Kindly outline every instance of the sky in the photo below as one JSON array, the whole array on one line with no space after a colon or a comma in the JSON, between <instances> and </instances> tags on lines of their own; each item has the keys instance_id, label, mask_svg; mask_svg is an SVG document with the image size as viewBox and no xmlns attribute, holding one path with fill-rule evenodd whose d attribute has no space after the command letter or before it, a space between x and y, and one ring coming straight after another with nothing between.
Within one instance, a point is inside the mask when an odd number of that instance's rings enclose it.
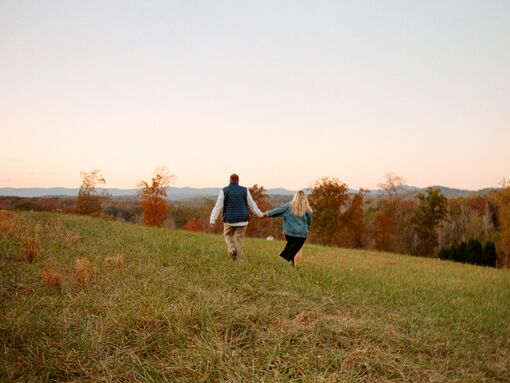
<instances>
[{"instance_id":1,"label":"sky","mask_svg":"<svg viewBox=\"0 0 510 383\"><path fill-rule=\"evenodd\" d=\"M497 186L501 178L510 176L510 1L477 1L463 0L297 1L221 1L138 1L0 0L0 187L80 187L80 171L101 169L109 187L132 188L141 180L149 180L157 166L166 166L175 177L173 186L216 187L225 185L231 172L238 172L242 184L297 189L309 186L323 176L335 177L354 188L375 189L389 171L404 177L411 186L440 185L471 189Z\"/></svg>"}]
</instances>

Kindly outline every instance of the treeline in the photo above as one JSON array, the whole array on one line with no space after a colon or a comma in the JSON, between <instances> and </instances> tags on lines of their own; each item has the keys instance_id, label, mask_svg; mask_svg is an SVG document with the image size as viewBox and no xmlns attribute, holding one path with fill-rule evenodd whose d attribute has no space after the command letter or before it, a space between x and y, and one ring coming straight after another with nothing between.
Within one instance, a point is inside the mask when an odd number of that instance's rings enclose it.
<instances>
[{"instance_id":1,"label":"treeline","mask_svg":"<svg viewBox=\"0 0 510 383\"><path fill-rule=\"evenodd\" d=\"M406 188L404 179L393 174L388 174L380 185L381 194L375 197L362 190L354 194L350 192L346 184L334 178L322 178L314 184L309 197L314 213L314 220L309 239L313 243L351 248L368 249L431 257L486 266L510 267L510 186L505 182L500 189L486 195L447 199L438 188L428 188L424 193L414 194ZM106 182L98 170L82 173L83 179L78 198L39 198L23 199L16 197L0 197L0 208L55 211L110 217L114 219L141 224L200 232L222 232L222 223L218 222L212 230L209 226L209 215L216 201L210 200L169 204L166 192L172 178L165 169L158 169L150 182L139 182L140 193L138 201L115 200L107 195L98 195L95 190L95 184ZM247 235L262 238L282 238L282 224L276 220L261 220L252 216L247 231ZM262 211L266 211L286 201L269 196L262 185L253 185L249 190Z\"/></svg>"},{"instance_id":2,"label":"treeline","mask_svg":"<svg viewBox=\"0 0 510 383\"><path fill-rule=\"evenodd\" d=\"M467 242L462 242L459 244L453 244L440 250L439 255L440 259L485 266L497 267L497 257L495 245L493 242L489 241L483 245L479 240L472 238Z\"/></svg>"}]
</instances>

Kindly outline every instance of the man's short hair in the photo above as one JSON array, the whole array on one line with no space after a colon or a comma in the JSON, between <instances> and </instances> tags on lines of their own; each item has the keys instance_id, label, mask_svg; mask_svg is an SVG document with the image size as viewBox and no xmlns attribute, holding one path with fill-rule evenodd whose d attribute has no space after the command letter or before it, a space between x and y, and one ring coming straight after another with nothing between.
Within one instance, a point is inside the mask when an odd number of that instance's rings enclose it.
<instances>
[{"instance_id":1,"label":"man's short hair","mask_svg":"<svg viewBox=\"0 0 510 383\"><path fill-rule=\"evenodd\" d=\"M237 183L239 183L239 177L236 173L230 175L230 182Z\"/></svg>"}]
</instances>

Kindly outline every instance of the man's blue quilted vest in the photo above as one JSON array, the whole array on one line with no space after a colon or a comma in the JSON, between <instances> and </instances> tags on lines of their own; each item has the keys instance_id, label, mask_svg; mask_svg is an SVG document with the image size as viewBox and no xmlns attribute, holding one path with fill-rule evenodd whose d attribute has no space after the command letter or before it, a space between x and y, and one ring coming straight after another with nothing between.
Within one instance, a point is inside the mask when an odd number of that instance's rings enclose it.
<instances>
[{"instance_id":1,"label":"man's blue quilted vest","mask_svg":"<svg viewBox=\"0 0 510 383\"><path fill-rule=\"evenodd\" d=\"M249 214L247 198L247 188L240 186L235 183L231 183L223 189L224 196L223 217L224 222L231 223L248 222L249 218Z\"/></svg>"}]
</instances>

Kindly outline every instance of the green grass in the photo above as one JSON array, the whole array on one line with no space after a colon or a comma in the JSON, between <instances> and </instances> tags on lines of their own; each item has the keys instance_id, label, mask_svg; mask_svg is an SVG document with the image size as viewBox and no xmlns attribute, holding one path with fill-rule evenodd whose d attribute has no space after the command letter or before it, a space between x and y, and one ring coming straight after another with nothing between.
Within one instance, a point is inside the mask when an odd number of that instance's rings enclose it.
<instances>
[{"instance_id":1,"label":"green grass","mask_svg":"<svg viewBox=\"0 0 510 383\"><path fill-rule=\"evenodd\" d=\"M386 381L431 382L454 381L463 382L510 382L510 272L434 260L367 251L359 251L306 245L303 266L294 269L278 257L283 242L246 239L245 262L235 263L228 258L222 236L149 228L97 219L55 214L27 213L15 216L31 229L21 234L0 233L0 381L116 381L253 382L277 381L330 382L381 382ZM23 261L22 240L35 230L40 232L42 251L33 263ZM77 258L85 258L99 269L98 276L84 286L75 279L73 269ZM42 269L49 266L61 272L63 279L61 288L46 287L42 278ZM125 262L123 268L105 264L104 258L122 254Z\"/></svg>"}]
</instances>

